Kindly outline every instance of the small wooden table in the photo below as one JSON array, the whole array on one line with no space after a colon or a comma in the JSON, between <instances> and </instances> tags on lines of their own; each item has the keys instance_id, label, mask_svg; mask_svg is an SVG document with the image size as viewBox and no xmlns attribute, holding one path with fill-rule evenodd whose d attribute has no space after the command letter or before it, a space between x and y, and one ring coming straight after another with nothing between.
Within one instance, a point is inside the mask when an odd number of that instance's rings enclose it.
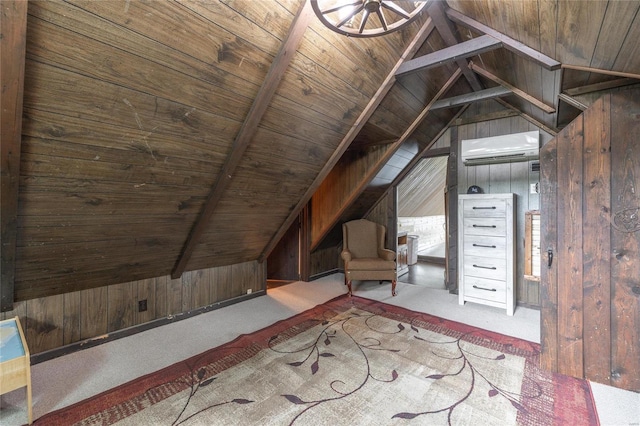
<instances>
[{"instance_id":1,"label":"small wooden table","mask_svg":"<svg viewBox=\"0 0 640 426\"><path fill-rule=\"evenodd\" d=\"M28 423L32 424L32 400L30 366L30 356L23 331L18 317L11 319L0 321L0 395L4 394L22 387L26 387L27 397Z\"/></svg>"}]
</instances>

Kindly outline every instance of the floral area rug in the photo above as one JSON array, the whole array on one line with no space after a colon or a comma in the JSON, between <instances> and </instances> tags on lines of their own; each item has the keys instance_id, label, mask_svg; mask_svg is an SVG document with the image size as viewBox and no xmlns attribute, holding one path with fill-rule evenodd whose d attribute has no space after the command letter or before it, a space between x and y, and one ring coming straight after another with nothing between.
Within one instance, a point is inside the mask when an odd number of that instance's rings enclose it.
<instances>
[{"instance_id":1,"label":"floral area rug","mask_svg":"<svg viewBox=\"0 0 640 426\"><path fill-rule=\"evenodd\" d=\"M594 425L598 422L589 386L586 381L539 370L539 345L424 314L362 298L341 296L325 304L209 351L39 419L35 424L202 425L451 425Z\"/></svg>"}]
</instances>

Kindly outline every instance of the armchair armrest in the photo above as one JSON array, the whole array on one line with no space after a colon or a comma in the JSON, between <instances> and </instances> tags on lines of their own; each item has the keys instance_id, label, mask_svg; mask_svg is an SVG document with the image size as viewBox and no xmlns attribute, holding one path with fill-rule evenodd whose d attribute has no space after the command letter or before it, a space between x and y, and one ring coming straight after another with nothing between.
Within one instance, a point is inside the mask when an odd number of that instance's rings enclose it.
<instances>
[{"instance_id":1,"label":"armchair armrest","mask_svg":"<svg viewBox=\"0 0 640 426\"><path fill-rule=\"evenodd\" d=\"M352 259L352 255L350 251L348 250L344 250L341 252L341 256L344 262L347 262L351 260Z\"/></svg>"},{"instance_id":2,"label":"armchair armrest","mask_svg":"<svg viewBox=\"0 0 640 426\"><path fill-rule=\"evenodd\" d=\"M378 252L378 256L383 259L386 260L395 260L396 254L394 251L387 249L379 249Z\"/></svg>"}]
</instances>

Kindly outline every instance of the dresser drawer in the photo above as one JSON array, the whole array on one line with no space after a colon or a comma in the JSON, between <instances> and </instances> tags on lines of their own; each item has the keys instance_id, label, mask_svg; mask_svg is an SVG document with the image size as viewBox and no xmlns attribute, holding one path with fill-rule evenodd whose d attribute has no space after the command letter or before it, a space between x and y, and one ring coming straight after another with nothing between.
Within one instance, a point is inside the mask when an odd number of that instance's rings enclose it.
<instances>
[{"instance_id":1,"label":"dresser drawer","mask_svg":"<svg viewBox=\"0 0 640 426\"><path fill-rule=\"evenodd\" d=\"M468 277L465 282L464 292L466 297L504 303L506 300L506 283L503 281L499 281L474 277Z\"/></svg>"},{"instance_id":2,"label":"dresser drawer","mask_svg":"<svg viewBox=\"0 0 640 426\"><path fill-rule=\"evenodd\" d=\"M465 252L464 257L464 275L489 279L505 281L506 279L506 260L503 258L492 258L467 255Z\"/></svg>"},{"instance_id":3,"label":"dresser drawer","mask_svg":"<svg viewBox=\"0 0 640 426\"><path fill-rule=\"evenodd\" d=\"M466 235L497 236L506 236L506 222L504 218L464 218L462 232Z\"/></svg>"},{"instance_id":4,"label":"dresser drawer","mask_svg":"<svg viewBox=\"0 0 640 426\"><path fill-rule=\"evenodd\" d=\"M465 199L464 202L463 213L465 217L505 217L507 205L506 200L502 199L486 199L481 198L477 199Z\"/></svg>"},{"instance_id":5,"label":"dresser drawer","mask_svg":"<svg viewBox=\"0 0 640 426\"><path fill-rule=\"evenodd\" d=\"M498 237L474 235L464 235L464 255L486 257L491 257L495 258L506 259L506 237Z\"/></svg>"}]
</instances>

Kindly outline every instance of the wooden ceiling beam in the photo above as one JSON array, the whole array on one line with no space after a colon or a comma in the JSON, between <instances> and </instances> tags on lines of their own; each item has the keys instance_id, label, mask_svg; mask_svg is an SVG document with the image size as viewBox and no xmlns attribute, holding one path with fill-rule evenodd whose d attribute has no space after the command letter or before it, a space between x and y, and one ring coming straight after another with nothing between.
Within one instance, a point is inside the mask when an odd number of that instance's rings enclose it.
<instances>
[{"instance_id":1,"label":"wooden ceiling beam","mask_svg":"<svg viewBox=\"0 0 640 426\"><path fill-rule=\"evenodd\" d=\"M518 115L527 121L533 124L546 132L555 137L559 132L559 130L552 128L524 113L517 108L506 101L502 99L496 99L500 104L518 113Z\"/></svg>"},{"instance_id":2,"label":"wooden ceiling beam","mask_svg":"<svg viewBox=\"0 0 640 426\"><path fill-rule=\"evenodd\" d=\"M469 104L462 107L447 124L438 133L421 152L412 159L409 163L393 181L389 187L385 192L385 196L394 186L397 186L416 166L421 160L436 156L450 155L450 147L431 149L431 148L440 138L460 117L468 108ZM367 215L371 212L369 211Z\"/></svg>"},{"instance_id":3,"label":"wooden ceiling beam","mask_svg":"<svg viewBox=\"0 0 640 426\"><path fill-rule=\"evenodd\" d=\"M428 104L424 107L420 114L413 121L398 140L389 148L373 167L370 167L358 186L343 203L341 207L332 220L328 222L323 230L317 237L314 244L312 245L311 250L315 249L326 235L333 227L336 221L347 208L360 197L360 196L367 188L370 182L374 179L395 153L398 149L413 133L424 120L438 99L442 96L452 87L462 74L461 70L457 69L450 77Z\"/></svg>"},{"instance_id":4,"label":"wooden ceiling beam","mask_svg":"<svg viewBox=\"0 0 640 426\"><path fill-rule=\"evenodd\" d=\"M12 310L14 298L18 204L23 105L28 2L24 0L1 0L0 5L0 26L2 33L0 39L0 49L2 60L0 64L1 109L0 126L0 258L0 312Z\"/></svg>"},{"instance_id":5,"label":"wooden ceiling beam","mask_svg":"<svg viewBox=\"0 0 640 426\"><path fill-rule=\"evenodd\" d=\"M487 121L491 121L500 119L507 118L519 115L519 113L515 111L509 109L483 114L476 115L469 117L458 118L455 122L454 125L458 126L477 123Z\"/></svg>"},{"instance_id":6,"label":"wooden ceiling beam","mask_svg":"<svg viewBox=\"0 0 640 426\"><path fill-rule=\"evenodd\" d=\"M316 191L366 123L396 82L395 74L398 68L406 61L413 57L435 28L432 19L428 18L401 56L381 85L340 143L329 160L325 165L312 184L307 190L296 206L267 245L259 258L260 262L264 261L275 247Z\"/></svg>"},{"instance_id":7,"label":"wooden ceiling beam","mask_svg":"<svg viewBox=\"0 0 640 426\"><path fill-rule=\"evenodd\" d=\"M465 42L459 43L406 62L398 69L396 76L399 77L437 66L447 63L470 57L502 47L502 43L490 36L485 35L480 37L469 40Z\"/></svg>"},{"instance_id":8,"label":"wooden ceiling beam","mask_svg":"<svg viewBox=\"0 0 640 426\"><path fill-rule=\"evenodd\" d=\"M432 106L431 110L450 108L484 100L513 94L512 91L502 86L497 86L492 88L491 88L456 96L440 100Z\"/></svg>"},{"instance_id":9,"label":"wooden ceiling beam","mask_svg":"<svg viewBox=\"0 0 640 426\"><path fill-rule=\"evenodd\" d=\"M452 21L483 34L489 35L502 42L504 47L518 55L522 56L535 62L547 69L553 71L557 70L561 67L561 63L552 58L545 55L512 38L501 33L453 9L448 8L445 13Z\"/></svg>"},{"instance_id":10,"label":"wooden ceiling beam","mask_svg":"<svg viewBox=\"0 0 640 426\"><path fill-rule=\"evenodd\" d=\"M640 80L632 78L621 78L604 82L598 83L567 89L563 92L572 97L591 93L606 90L617 88L640 83Z\"/></svg>"},{"instance_id":11,"label":"wooden ceiling beam","mask_svg":"<svg viewBox=\"0 0 640 426\"><path fill-rule=\"evenodd\" d=\"M438 0L429 5L427 11L429 15L433 20L440 35L448 46L454 46L458 44L459 40L455 35L455 31L452 23L447 17L445 13L445 7L442 1ZM477 75L468 68L468 64L466 58L459 58L454 61L462 71L466 79L474 91L478 91L485 88L478 78Z\"/></svg>"},{"instance_id":12,"label":"wooden ceiling beam","mask_svg":"<svg viewBox=\"0 0 640 426\"><path fill-rule=\"evenodd\" d=\"M615 71L589 67L581 66L566 64L562 64L562 69L568 69L585 72L595 73L599 74L615 76L627 78L632 78L637 80L640 79L640 74L634 73Z\"/></svg>"},{"instance_id":13,"label":"wooden ceiling beam","mask_svg":"<svg viewBox=\"0 0 640 426\"><path fill-rule=\"evenodd\" d=\"M313 14L309 1L305 0L301 6L293 20L288 34L282 44L278 53L275 57L263 83L232 145L231 151L206 201L203 209L195 223L187 239L179 257L173 269L171 276L175 279L182 275L196 246L207 227L211 217L229 184L245 152L256 132L259 124L271 101L304 35Z\"/></svg>"},{"instance_id":14,"label":"wooden ceiling beam","mask_svg":"<svg viewBox=\"0 0 640 426\"><path fill-rule=\"evenodd\" d=\"M489 79L513 92L513 94L528 102L547 113L552 113L556 111L555 107L548 105L514 86L481 67L470 61L469 67L475 72Z\"/></svg>"}]
</instances>

